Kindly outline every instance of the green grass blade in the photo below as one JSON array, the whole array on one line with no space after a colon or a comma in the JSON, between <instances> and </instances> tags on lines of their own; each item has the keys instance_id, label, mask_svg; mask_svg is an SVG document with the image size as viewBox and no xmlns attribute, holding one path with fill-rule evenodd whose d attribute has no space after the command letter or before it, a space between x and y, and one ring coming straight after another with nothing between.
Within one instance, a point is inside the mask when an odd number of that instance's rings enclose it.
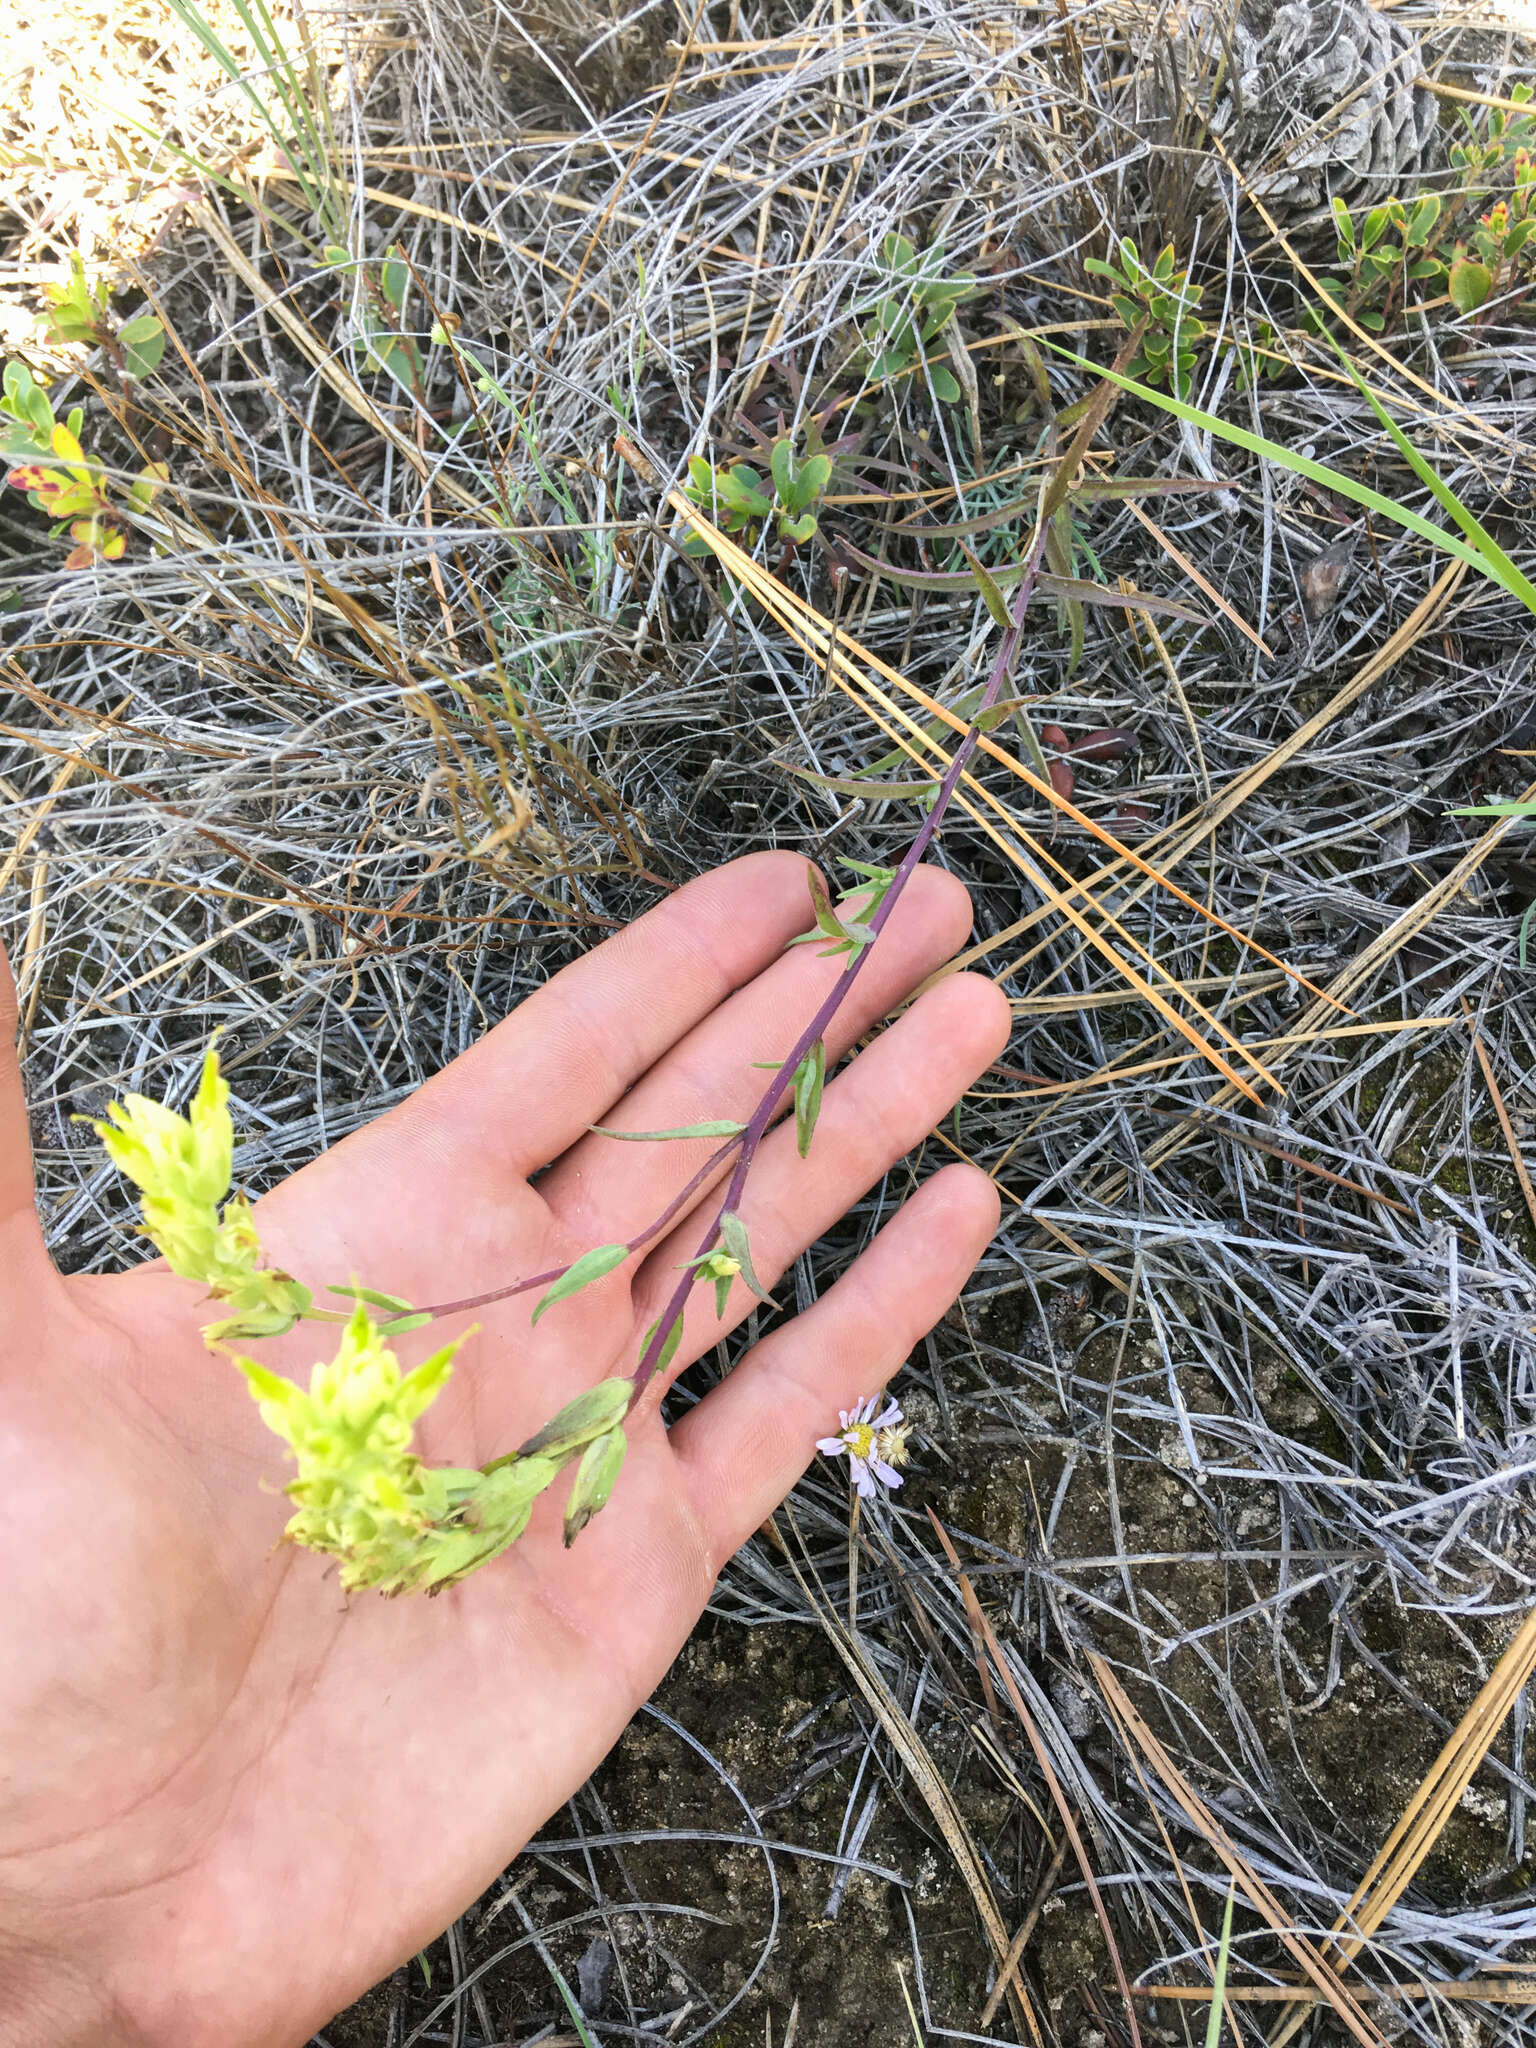
<instances>
[{"instance_id":1,"label":"green grass blade","mask_svg":"<svg viewBox=\"0 0 1536 2048\"><path fill-rule=\"evenodd\" d=\"M329 148L330 120L312 52L305 50L310 78L302 80L279 35L272 17L261 1L234 0L235 11L249 37L277 103L265 99L194 0L168 0L173 12L242 93L276 146L291 164L306 205L325 226L331 240L343 240L344 224L331 187Z\"/></svg>"},{"instance_id":2,"label":"green grass blade","mask_svg":"<svg viewBox=\"0 0 1536 2048\"><path fill-rule=\"evenodd\" d=\"M1228 1891L1213 1982L1213 1993L1206 2031L1204 2048L1218 2048L1224 2008L1224 1999L1230 1952L1236 1884L1234 1877Z\"/></svg>"},{"instance_id":3,"label":"green grass blade","mask_svg":"<svg viewBox=\"0 0 1536 2048\"><path fill-rule=\"evenodd\" d=\"M1507 582L1498 562L1466 540L1340 472L1187 403L1097 364L1062 345L1042 339L1041 345L1099 377L1218 438L1271 461L1381 515L1470 566L1535 610L1536 605L1524 594L1533 587L1515 570L1515 583Z\"/></svg>"},{"instance_id":4,"label":"green grass blade","mask_svg":"<svg viewBox=\"0 0 1536 2048\"><path fill-rule=\"evenodd\" d=\"M547 1954L544 1959L564 2002L583 2048L601 2048L595 2037L591 2032L582 2009L572 1993L563 1975Z\"/></svg>"},{"instance_id":5,"label":"green grass blade","mask_svg":"<svg viewBox=\"0 0 1536 2048\"><path fill-rule=\"evenodd\" d=\"M1447 510L1489 565L1489 572L1530 610L1536 614L1536 589L1498 543L1447 485L1393 419L1347 355L1334 343L1342 364L1414 472L1442 506Z\"/></svg>"}]
</instances>

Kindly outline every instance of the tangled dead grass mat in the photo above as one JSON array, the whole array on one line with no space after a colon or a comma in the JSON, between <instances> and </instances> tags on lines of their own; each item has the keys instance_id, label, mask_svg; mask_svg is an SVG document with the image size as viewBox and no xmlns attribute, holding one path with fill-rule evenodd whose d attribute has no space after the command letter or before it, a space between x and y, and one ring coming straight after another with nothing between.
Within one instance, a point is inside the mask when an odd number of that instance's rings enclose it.
<instances>
[{"instance_id":1,"label":"tangled dead grass mat","mask_svg":"<svg viewBox=\"0 0 1536 2048\"><path fill-rule=\"evenodd\" d=\"M1497 22L1400 6L1385 64L1363 9L1325 9L1279 82L1262 67L1294 13L1251 5L1230 33L1128 4L1002 9L955 0L640 8L409 0L287 21L329 93L319 162L282 151L194 36L156 10L38 14L7 92L6 345L31 352L37 288L74 246L117 265L123 315L148 304L171 336L159 375L126 394L98 358L43 356L113 466L164 458L171 480L119 563L74 575L15 493L5 501L0 911L18 975L44 1214L57 1257L82 1270L134 1257L123 1190L76 1123L125 1086L175 1095L217 1023L246 1133L237 1171L259 1187L399 1099L574 954L700 868L765 843L881 861L911 832L915 770L889 735L966 702L992 630L972 587L905 585L858 565L963 569L955 544L902 531L961 520L994 566L1018 555L1042 462L1094 383L1052 341L1108 361L1121 324L1086 256L1171 240L1202 291L1198 402L1416 506L1429 502L1305 322L1334 249L1324 196L1448 191L1447 123L1530 75L1530 51ZM912 2038L1082 2042L1203 2039L1223 1898L1238 1884L1227 2024L1247 2039L1536 2041L1526 1735L1536 1573L1532 1023L1519 923L1536 890L1516 829L1451 810L1524 790L1534 746L1529 616L1416 537L1132 400L1096 436L1093 476L1183 485L1156 498L1081 497L1062 543L1083 573L1199 608L1202 623L1064 603L1033 611L1016 684L1080 810L1189 892L1152 885L1020 776L1016 742L984 760L936 850L975 897L974 963L999 977L1018 1021L1004 1064L791 1277L797 1306L816 1298L928 1166L960 1153L994 1174L1006 1217L963 1302L907 1366L920 1456L903 1494L856 1520L824 1468L728 1569L689 1651L600 1773L476 1909L318 2038L335 2048L574 2041L548 1965L578 1989L596 2039L851 2048ZM1440 300L1343 337L1440 471L1529 567L1532 330L1519 291L1467 316ZM814 544L756 538L756 600L676 545L686 529L665 495L697 454L723 465L836 399L860 438L826 489ZM868 376L882 242L899 231L978 284L924 365ZM1247 1101L1189 1040L1223 1034L1284 1081ZM209 11L251 77L270 82L233 12ZM310 209L318 191L352 268L324 260ZM1202 910L1348 1005L1330 1008ZM931 766L943 718L908 744ZM730 1369L730 1345L677 1398Z\"/></svg>"}]
</instances>

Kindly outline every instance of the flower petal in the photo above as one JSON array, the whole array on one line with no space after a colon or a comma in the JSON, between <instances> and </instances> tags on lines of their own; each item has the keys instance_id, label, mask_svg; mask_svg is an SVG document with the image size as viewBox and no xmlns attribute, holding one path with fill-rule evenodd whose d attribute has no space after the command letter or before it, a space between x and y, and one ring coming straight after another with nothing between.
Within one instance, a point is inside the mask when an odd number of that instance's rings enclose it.
<instances>
[{"instance_id":1,"label":"flower petal","mask_svg":"<svg viewBox=\"0 0 1536 2048\"><path fill-rule=\"evenodd\" d=\"M832 1457L843 1454L848 1448L843 1439L839 1436L817 1440L816 1448L824 1455Z\"/></svg>"},{"instance_id":2,"label":"flower petal","mask_svg":"<svg viewBox=\"0 0 1536 2048\"><path fill-rule=\"evenodd\" d=\"M889 1488L899 1488L904 1482L902 1475L886 1464L876 1459L873 1463L874 1474Z\"/></svg>"}]
</instances>

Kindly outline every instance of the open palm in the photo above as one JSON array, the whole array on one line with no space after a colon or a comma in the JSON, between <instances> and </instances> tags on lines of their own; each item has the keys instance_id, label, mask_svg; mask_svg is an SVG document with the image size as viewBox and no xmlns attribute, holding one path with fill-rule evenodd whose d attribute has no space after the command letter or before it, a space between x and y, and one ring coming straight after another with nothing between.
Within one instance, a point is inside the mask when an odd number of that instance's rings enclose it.
<instances>
[{"instance_id":1,"label":"open palm","mask_svg":"<svg viewBox=\"0 0 1536 2048\"><path fill-rule=\"evenodd\" d=\"M568 1554L559 1543L559 1486L512 1552L441 1599L343 1597L321 1558L274 1546L285 1518L282 1456L231 1366L204 1350L199 1292L156 1261L120 1278L61 1280L46 1259L33 1210L23 1107L8 1049L0 1079L0 1968L3 2043L289 2048L460 1912L597 1763L679 1650L725 1560L791 1487L835 1410L879 1388L956 1293L996 1223L996 1196L987 1178L962 1165L935 1175L816 1306L767 1339L669 1434L649 1401L631 1422L631 1452L611 1503ZM427 1303L480 1293L642 1230L708 1155L707 1144L621 1145L586 1131L597 1120L642 1130L750 1113L766 1079L751 1064L782 1057L843 963L783 946L810 921L802 860L760 854L693 883L550 983L436 1080L261 1200L256 1214L267 1255L316 1288L353 1277ZM741 1208L766 1285L911 1146L1002 1048L1008 1006L989 982L960 975L937 984L830 1085L808 1161L782 1126L762 1146ZM582 1387L627 1370L712 1212L700 1209L620 1270L530 1326L531 1295L488 1307L419 1435L431 1462L474 1465L514 1446ZM828 1040L840 1053L955 951L970 925L961 887L932 868L916 874ZM698 1358L753 1306L739 1283L718 1322L711 1288L695 1290L674 1372ZM327 1345L313 1326L259 1349L263 1361L300 1376ZM460 1315L400 1343L408 1362L467 1324Z\"/></svg>"}]
</instances>

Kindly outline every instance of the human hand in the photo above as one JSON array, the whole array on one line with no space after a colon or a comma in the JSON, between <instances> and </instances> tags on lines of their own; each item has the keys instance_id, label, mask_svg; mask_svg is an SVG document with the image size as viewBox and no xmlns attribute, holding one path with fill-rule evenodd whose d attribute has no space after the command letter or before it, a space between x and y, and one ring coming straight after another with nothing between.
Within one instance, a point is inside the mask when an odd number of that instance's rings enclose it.
<instances>
[{"instance_id":1,"label":"human hand","mask_svg":"<svg viewBox=\"0 0 1536 2048\"><path fill-rule=\"evenodd\" d=\"M725 1561L794 1484L836 1411L877 1390L952 1300L996 1226L997 1198L986 1176L960 1165L933 1176L821 1301L758 1344L733 1374L668 1433L649 1398L630 1419L630 1452L614 1499L569 1553L561 1547L559 1486L504 1558L439 1599L344 1597L315 1555L273 1546L285 1520L281 1455L233 1368L204 1349L200 1292L157 1260L121 1277L61 1279L46 1258L34 1210L8 975L0 974L0 1612L0 2042L7 2048L289 2048L451 1921L589 1773L676 1656ZM842 965L784 944L809 921L802 859L764 853L699 879L561 974L411 1099L311 1164L255 1206L268 1256L311 1284L354 1273L421 1302L465 1298L638 1232L710 1153L708 1142L626 1147L587 1132L594 1121L651 1129L749 1113L764 1084L750 1062L780 1056ZM808 1160L782 1125L762 1145L742 1206L762 1281L772 1280L921 1137L1006 1043L1008 1005L989 981L958 975L936 985L829 1086ZM534 1295L484 1309L446 1391L417 1428L426 1458L472 1466L512 1448L574 1393L632 1365L699 1232L690 1212L650 1250L529 1327ZM970 927L964 890L935 868L918 871L827 1038L830 1062L952 954ZM719 1323L711 1289L695 1289L671 1377L703 1354L754 1305L739 1282ZM305 1326L260 1349L263 1362L299 1378L329 1345ZM399 1343L409 1362L467 1324L461 1316Z\"/></svg>"}]
</instances>

